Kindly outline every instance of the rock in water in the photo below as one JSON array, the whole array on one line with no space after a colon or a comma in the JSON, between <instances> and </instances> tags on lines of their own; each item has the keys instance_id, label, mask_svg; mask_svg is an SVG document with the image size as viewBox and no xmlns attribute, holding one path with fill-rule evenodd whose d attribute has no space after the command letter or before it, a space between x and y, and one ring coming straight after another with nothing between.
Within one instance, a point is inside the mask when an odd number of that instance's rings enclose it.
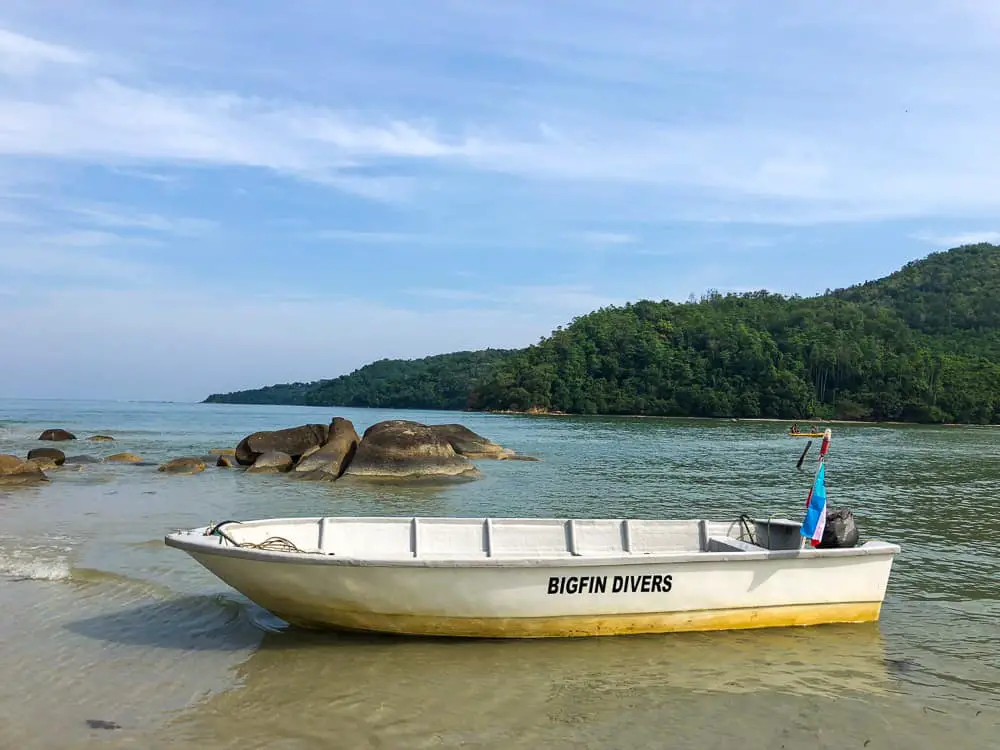
<instances>
[{"instance_id":1,"label":"rock in water","mask_svg":"<svg viewBox=\"0 0 1000 750\"><path fill-rule=\"evenodd\" d=\"M217 467L228 468L233 468L237 466L236 460L233 456L225 455L219 455L217 459L215 464Z\"/></svg>"},{"instance_id":2,"label":"rock in water","mask_svg":"<svg viewBox=\"0 0 1000 750\"><path fill-rule=\"evenodd\" d=\"M114 454L105 458L104 461L110 463L142 463L143 459L135 454L124 452L126 453L120 453Z\"/></svg>"},{"instance_id":3,"label":"rock in water","mask_svg":"<svg viewBox=\"0 0 1000 750\"><path fill-rule=\"evenodd\" d=\"M157 471L172 474L195 474L204 471L206 467L205 463L198 458L190 457L179 457L171 460L159 466Z\"/></svg>"},{"instance_id":4,"label":"rock in water","mask_svg":"<svg viewBox=\"0 0 1000 750\"><path fill-rule=\"evenodd\" d=\"M87 438L85 438L89 441L96 442L114 442L116 438L106 435L99 435L93 435Z\"/></svg>"},{"instance_id":5,"label":"rock in water","mask_svg":"<svg viewBox=\"0 0 1000 750\"><path fill-rule=\"evenodd\" d=\"M44 471L58 468L59 464L57 464L53 458L46 456L39 456L39 457L27 459L27 463L34 465L44 472Z\"/></svg>"},{"instance_id":6,"label":"rock in water","mask_svg":"<svg viewBox=\"0 0 1000 750\"><path fill-rule=\"evenodd\" d=\"M307 424L296 427L273 431L264 431L251 434L240 441L235 450L235 457L241 465L252 465L261 454L270 451L285 453L297 461L310 447L323 445L328 439L328 426L319 424Z\"/></svg>"},{"instance_id":7,"label":"rock in water","mask_svg":"<svg viewBox=\"0 0 1000 750\"><path fill-rule=\"evenodd\" d=\"M283 452L277 451L268 451L259 455L253 464L247 470L248 473L281 473L289 471L293 464L293 458L289 455Z\"/></svg>"},{"instance_id":8,"label":"rock in water","mask_svg":"<svg viewBox=\"0 0 1000 750\"><path fill-rule=\"evenodd\" d=\"M231 448L214 448L209 450L209 455L235 457L235 450Z\"/></svg>"},{"instance_id":9,"label":"rock in water","mask_svg":"<svg viewBox=\"0 0 1000 750\"><path fill-rule=\"evenodd\" d=\"M36 448L29 451L26 459L31 460L39 458L49 458L56 466L61 465L65 462L66 456L61 450L53 448Z\"/></svg>"},{"instance_id":10,"label":"rock in water","mask_svg":"<svg viewBox=\"0 0 1000 750\"><path fill-rule=\"evenodd\" d=\"M456 453L471 459L503 459L512 456L514 452L495 443L460 424L445 424L443 425L430 425L430 429L448 441Z\"/></svg>"},{"instance_id":11,"label":"rock in water","mask_svg":"<svg viewBox=\"0 0 1000 750\"><path fill-rule=\"evenodd\" d=\"M358 478L411 479L449 477L473 478L481 475L467 458L458 455L446 439L426 425L408 420L392 420L376 423L366 430L354 456L344 475Z\"/></svg>"},{"instance_id":12,"label":"rock in water","mask_svg":"<svg viewBox=\"0 0 1000 750\"><path fill-rule=\"evenodd\" d=\"M35 463L23 460L14 455L0 454L0 486L8 486L29 484L48 481L43 471Z\"/></svg>"},{"instance_id":13,"label":"rock in water","mask_svg":"<svg viewBox=\"0 0 1000 750\"><path fill-rule=\"evenodd\" d=\"M355 455L360 439L352 422L344 418L335 417L330 424L327 441L319 448L306 453L299 461L294 469L295 474L301 478L315 480L336 480L341 476Z\"/></svg>"},{"instance_id":14,"label":"rock in water","mask_svg":"<svg viewBox=\"0 0 1000 750\"><path fill-rule=\"evenodd\" d=\"M64 429L58 428L51 429L47 429L41 433L38 440L47 441L56 441L77 440L76 436Z\"/></svg>"}]
</instances>

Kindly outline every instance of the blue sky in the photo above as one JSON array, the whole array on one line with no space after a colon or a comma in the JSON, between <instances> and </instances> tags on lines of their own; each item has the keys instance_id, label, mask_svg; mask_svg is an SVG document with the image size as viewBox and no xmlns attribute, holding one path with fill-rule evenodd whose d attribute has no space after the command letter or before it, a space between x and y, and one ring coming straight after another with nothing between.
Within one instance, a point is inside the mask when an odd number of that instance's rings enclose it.
<instances>
[{"instance_id":1,"label":"blue sky","mask_svg":"<svg viewBox=\"0 0 1000 750\"><path fill-rule=\"evenodd\" d=\"M0 315L4 324L0 396L198 400L209 392L334 376L381 357L413 357L468 348L523 346L598 306L643 298L682 300L711 288L810 294L884 275L911 259L965 242L1000 241L1000 88L1000 5L970 0L885 0L878 2L567 0L293 0L228 3L5 0L0 7Z\"/></svg>"}]
</instances>

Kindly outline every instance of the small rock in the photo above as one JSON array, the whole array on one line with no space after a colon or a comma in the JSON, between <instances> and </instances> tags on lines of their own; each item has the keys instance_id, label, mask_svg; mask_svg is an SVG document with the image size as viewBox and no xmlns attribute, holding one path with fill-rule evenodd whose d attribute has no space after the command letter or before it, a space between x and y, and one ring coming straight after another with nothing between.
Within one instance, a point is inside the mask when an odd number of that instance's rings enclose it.
<instances>
[{"instance_id":1,"label":"small rock","mask_svg":"<svg viewBox=\"0 0 1000 750\"><path fill-rule=\"evenodd\" d=\"M159 466L157 471L173 474L195 474L204 471L206 467L205 463L198 458L192 457L179 457L171 460Z\"/></svg>"},{"instance_id":2,"label":"small rock","mask_svg":"<svg viewBox=\"0 0 1000 750\"><path fill-rule=\"evenodd\" d=\"M48 456L38 456L40 457L30 458L26 462L38 467L42 471L55 469L59 466L54 459Z\"/></svg>"},{"instance_id":3,"label":"small rock","mask_svg":"<svg viewBox=\"0 0 1000 750\"><path fill-rule=\"evenodd\" d=\"M93 435L85 439L94 442L114 442L115 438L110 436L97 434L99 435Z\"/></svg>"},{"instance_id":4,"label":"small rock","mask_svg":"<svg viewBox=\"0 0 1000 750\"><path fill-rule=\"evenodd\" d=\"M112 463L140 463L145 460L140 457L131 453L126 452L124 453L119 453L111 455L104 459L105 462Z\"/></svg>"},{"instance_id":5,"label":"small rock","mask_svg":"<svg viewBox=\"0 0 1000 750\"><path fill-rule=\"evenodd\" d=\"M0 486L22 485L48 481L43 471L34 463L23 460L16 456L7 454L0 454Z\"/></svg>"},{"instance_id":6,"label":"small rock","mask_svg":"<svg viewBox=\"0 0 1000 750\"><path fill-rule=\"evenodd\" d=\"M116 722L98 719L87 719L86 722L89 728L93 729L110 730L122 729L121 725Z\"/></svg>"},{"instance_id":7,"label":"small rock","mask_svg":"<svg viewBox=\"0 0 1000 750\"><path fill-rule=\"evenodd\" d=\"M235 457L226 455L219 455L215 464L218 467L230 468L234 468L238 465L235 459Z\"/></svg>"},{"instance_id":8,"label":"small rock","mask_svg":"<svg viewBox=\"0 0 1000 750\"><path fill-rule=\"evenodd\" d=\"M90 464L102 463L102 459L87 455L76 455L65 458L64 465L69 464L75 465Z\"/></svg>"},{"instance_id":9,"label":"small rock","mask_svg":"<svg viewBox=\"0 0 1000 750\"><path fill-rule=\"evenodd\" d=\"M248 469L248 473L281 473L289 471L293 464L293 460L291 456L285 453L277 451L268 451L259 455L252 466Z\"/></svg>"},{"instance_id":10,"label":"small rock","mask_svg":"<svg viewBox=\"0 0 1000 750\"><path fill-rule=\"evenodd\" d=\"M65 454L61 450L53 448L36 448L29 451L27 455L27 460L32 460L38 458L48 458L56 465L62 465L66 459Z\"/></svg>"},{"instance_id":11,"label":"small rock","mask_svg":"<svg viewBox=\"0 0 1000 750\"><path fill-rule=\"evenodd\" d=\"M56 441L77 440L76 436L64 429L58 428L51 428L42 432L38 439L44 441Z\"/></svg>"}]
</instances>

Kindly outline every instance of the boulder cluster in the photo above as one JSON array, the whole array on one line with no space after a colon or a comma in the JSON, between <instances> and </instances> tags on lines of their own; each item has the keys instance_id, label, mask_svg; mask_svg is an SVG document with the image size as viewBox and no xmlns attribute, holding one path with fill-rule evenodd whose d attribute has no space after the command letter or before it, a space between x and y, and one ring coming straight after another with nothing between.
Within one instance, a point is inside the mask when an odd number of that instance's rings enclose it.
<instances>
[{"instance_id":1,"label":"boulder cluster","mask_svg":"<svg viewBox=\"0 0 1000 750\"><path fill-rule=\"evenodd\" d=\"M333 481L343 477L368 479L474 478L481 475L471 459L515 459L528 460L458 424L429 425L407 420L388 420L371 425L359 438L352 421L336 416L329 425L309 424L273 431L258 432L243 438L235 448L234 459L250 473L290 473L301 479Z\"/></svg>"},{"instance_id":2,"label":"boulder cluster","mask_svg":"<svg viewBox=\"0 0 1000 750\"><path fill-rule=\"evenodd\" d=\"M63 451L56 448L42 447L29 450L25 458L7 454L0 454L0 487L31 484L48 481L45 471L56 469L66 466L73 466L80 468L83 464L100 463L101 459L85 455L67 457ZM59 428L44 430L37 440L56 442L77 440L77 436L64 429ZM113 442L114 438L104 435L95 435L86 439L93 442ZM104 460L110 462L117 458L113 456Z\"/></svg>"},{"instance_id":3,"label":"boulder cluster","mask_svg":"<svg viewBox=\"0 0 1000 750\"><path fill-rule=\"evenodd\" d=\"M286 474L305 480L333 481L347 477L366 480L470 479L481 476L473 459L536 460L503 447L459 424L430 425L408 420L390 420L376 423L359 436L352 421L336 416L329 424L309 424L246 435L233 449L219 448L210 450L207 455L175 458L158 466L158 471L168 474L195 474L205 470L208 464L226 468L245 468L247 473ZM11 455L0 455L0 486L48 481L44 471L64 466L102 462L86 455L67 457L59 448L33 448L24 459ZM130 453L117 453L102 460L107 463L149 465L141 457ZM76 441L74 434L62 429L46 429L38 439L45 441ZM110 443L115 438L96 434L87 440Z\"/></svg>"}]
</instances>

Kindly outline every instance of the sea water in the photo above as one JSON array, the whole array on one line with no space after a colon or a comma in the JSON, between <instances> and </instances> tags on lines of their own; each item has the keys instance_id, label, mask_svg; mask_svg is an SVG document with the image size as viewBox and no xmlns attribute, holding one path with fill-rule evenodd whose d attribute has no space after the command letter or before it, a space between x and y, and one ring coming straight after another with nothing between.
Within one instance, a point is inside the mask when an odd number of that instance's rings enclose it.
<instances>
[{"instance_id":1,"label":"sea water","mask_svg":"<svg viewBox=\"0 0 1000 750\"><path fill-rule=\"evenodd\" d=\"M700 748L995 748L1000 734L1000 460L995 447L1000 432L989 428L834 425L827 481L830 503L853 508L865 538L901 543L880 623L780 630L536 641L457 641L301 632L262 611L161 539L166 532L228 519L325 514L691 517L782 516L801 518L817 448L795 469L806 440L789 438L778 423L586 417L552 417L265 406L0 400L0 451L22 455L42 444L99 458L125 450L141 456L148 465L95 464L51 470L45 486L0 489L0 748L176 747L223 748ZM195 476L168 476L155 471L162 460L231 446L248 433L339 417L351 418L359 432L385 418L461 424L540 462L479 462L483 478L442 488L303 482L212 467ZM35 440L48 427L64 427L81 439L53 444ZM85 441L96 433L113 435L113 444Z\"/></svg>"}]
</instances>

